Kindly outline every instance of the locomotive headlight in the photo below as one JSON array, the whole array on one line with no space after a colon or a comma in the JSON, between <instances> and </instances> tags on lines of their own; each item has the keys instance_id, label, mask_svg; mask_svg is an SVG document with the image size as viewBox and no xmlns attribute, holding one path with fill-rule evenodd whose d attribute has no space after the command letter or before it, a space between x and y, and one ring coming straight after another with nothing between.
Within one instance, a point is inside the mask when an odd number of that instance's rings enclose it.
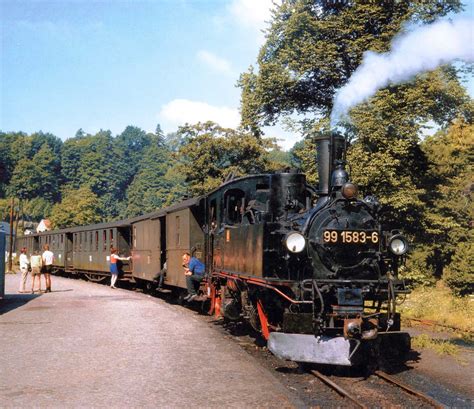
<instances>
[{"instance_id":1,"label":"locomotive headlight","mask_svg":"<svg viewBox=\"0 0 474 409\"><path fill-rule=\"evenodd\" d=\"M389 240L389 250L394 254L398 256L400 256L404 254L408 251L408 243L406 239L401 235L393 235Z\"/></svg>"},{"instance_id":2,"label":"locomotive headlight","mask_svg":"<svg viewBox=\"0 0 474 409\"><path fill-rule=\"evenodd\" d=\"M358 189L356 185L352 183L345 183L342 187L342 194L344 198L349 199L354 199L356 198L358 193Z\"/></svg>"},{"instance_id":3,"label":"locomotive headlight","mask_svg":"<svg viewBox=\"0 0 474 409\"><path fill-rule=\"evenodd\" d=\"M286 246L290 252L294 253L298 253L302 251L305 247L306 243L306 241L303 235L297 232L294 232L287 235L285 241Z\"/></svg>"}]
</instances>

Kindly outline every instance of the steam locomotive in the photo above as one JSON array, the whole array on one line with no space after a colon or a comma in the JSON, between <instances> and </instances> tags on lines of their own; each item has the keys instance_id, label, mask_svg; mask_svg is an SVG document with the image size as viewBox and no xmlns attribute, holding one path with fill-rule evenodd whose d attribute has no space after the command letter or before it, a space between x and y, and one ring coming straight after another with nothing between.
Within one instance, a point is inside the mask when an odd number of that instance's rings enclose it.
<instances>
[{"instance_id":1,"label":"steam locomotive","mask_svg":"<svg viewBox=\"0 0 474 409\"><path fill-rule=\"evenodd\" d=\"M345 139L338 134L321 134L317 139L319 186L317 191L307 183L304 174L293 172L255 175L229 180L210 193L155 212L128 220L47 232L19 238L16 246L27 247L30 253L47 243L56 255L56 269L73 274L83 274L97 282L108 277L109 248L113 246L132 259L123 266L123 278L147 287L170 287L178 293L186 288L181 259L183 252L190 252L206 264L206 274L201 286L201 297L210 303L209 313L232 321L245 320L267 340L269 350L280 358L302 362L349 366L369 363L385 348L398 354L410 349L410 336L400 330L400 315L396 312L397 296L406 292L403 282L398 279L398 267L408 249L407 240L397 231L384 231L379 221L380 205L374 197L358 198L358 190L344 169Z\"/></svg>"}]
</instances>

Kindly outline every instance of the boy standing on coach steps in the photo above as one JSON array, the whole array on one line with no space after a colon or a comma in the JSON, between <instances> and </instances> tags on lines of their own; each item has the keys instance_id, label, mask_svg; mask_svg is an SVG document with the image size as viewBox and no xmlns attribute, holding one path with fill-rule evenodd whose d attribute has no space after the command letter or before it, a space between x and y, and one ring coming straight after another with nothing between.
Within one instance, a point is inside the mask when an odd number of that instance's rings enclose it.
<instances>
[{"instance_id":1,"label":"boy standing on coach steps","mask_svg":"<svg viewBox=\"0 0 474 409\"><path fill-rule=\"evenodd\" d=\"M44 250L45 250L42 255L43 267L43 271L45 278L46 285L46 289L45 292L51 292L51 278L50 273L51 275L54 259L54 254L49 249L49 245L48 244L44 245Z\"/></svg>"}]
</instances>

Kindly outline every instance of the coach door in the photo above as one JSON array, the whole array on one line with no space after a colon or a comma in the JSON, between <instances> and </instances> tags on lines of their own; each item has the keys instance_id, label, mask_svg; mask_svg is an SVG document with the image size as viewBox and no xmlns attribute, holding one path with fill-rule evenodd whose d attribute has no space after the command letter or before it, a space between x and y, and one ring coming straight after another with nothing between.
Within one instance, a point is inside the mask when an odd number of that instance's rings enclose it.
<instances>
[{"instance_id":1,"label":"coach door","mask_svg":"<svg viewBox=\"0 0 474 409\"><path fill-rule=\"evenodd\" d=\"M74 267L73 266L73 233L66 233L65 236L65 267L66 269Z\"/></svg>"},{"instance_id":2,"label":"coach door","mask_svg":"<svg viewBox=\"0 0 474 409\"><path fill-rule=\"evenodd\" d=\"M35 236L34 238L33 247L33 251L41 251L40 241L40 237L39 236Z\"/></svg>"},{"instance_id":3,"label":"coach door","mask_svg":"<svg viewBox=\"0 0 474 409\"><path fill-rule=\"evenodd\" d=\"M160 271L166 270L167 264L167 257L166 236L166 216L163 216L159 218L160 231Z\"/></svg>"}]
</instances>

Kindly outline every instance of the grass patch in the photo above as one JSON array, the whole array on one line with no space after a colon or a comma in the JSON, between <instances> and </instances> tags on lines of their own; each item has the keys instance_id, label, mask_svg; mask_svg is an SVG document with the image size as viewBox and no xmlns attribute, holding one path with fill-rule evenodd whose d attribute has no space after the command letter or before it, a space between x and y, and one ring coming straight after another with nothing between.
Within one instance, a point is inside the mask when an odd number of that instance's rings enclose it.
<instances>
[{"instance_id":1,"label":"grass patch","mask_svg":"<svg viewBox=\"0 0 474 409\"><path fill-rule=\"evenodd\" d=\"M411 341L413 349L421 348L434 350L437 353L441 355L449 355L456 356L459 352L459 347L449 340L436 339L424 334L417 336L413 337Z\"/></svg>"},{"instance_id":2,"label":"grass patch","mask_svg":"<svg viewBox=\"0 0 474 409\"><path fill-rule=\"evenodd\" d=\"M474 299L470 297L459 298L454 295L449 288L440 281L433 287L428 287L418 288L412 291L407 297L404 303L399 306L398 310L403 317L430 320L448 326L458 328L460 333L474 333L473 319L474 315ZM447 330L443 327L443 331Z\"/></svg>"}]
</instances>

